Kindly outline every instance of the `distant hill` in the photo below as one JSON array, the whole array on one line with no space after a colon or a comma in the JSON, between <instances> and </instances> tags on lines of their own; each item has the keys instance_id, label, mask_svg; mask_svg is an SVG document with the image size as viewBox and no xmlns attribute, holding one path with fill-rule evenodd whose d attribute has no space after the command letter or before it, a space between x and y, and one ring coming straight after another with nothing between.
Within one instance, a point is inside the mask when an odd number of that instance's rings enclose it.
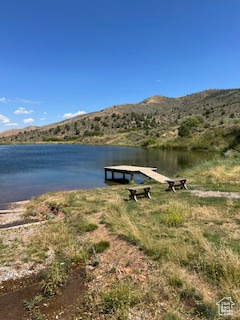
<instances>
[{"instance_id":1,"label":"distant hill","mask_svg":"<svg viewBox=\"0 0 240 320\"><path fill-rule=\"evenodd\" d=\"M38 142L53 143L83 143L124 145L149 147L150 146L159 146L167 148L190 148L222 151L231 148L238 148L240 137L239 131L240 117L240 89L229 89L223 90L212 89L177 98L172 98L161 96L152 96L138 103L118 105L96 112L79 116L53 124L41 127L26 128L18 132L9 131L1 134L0 143L34 143Z\"/></svg>"},{"instance_id":2,"label":"distant hill","mask_svg":"<svg viewBox=\"0 0 240 320\"><path fill-rule=\"evenodd\" d=\"M6 137L16 135L22 132L26 131L26 132L30 131L35 130L39 127L36 126L31 126L27 127L23 129L11 129L0 133L0 138L2 137Z\"/></svg>"}]
</instances>

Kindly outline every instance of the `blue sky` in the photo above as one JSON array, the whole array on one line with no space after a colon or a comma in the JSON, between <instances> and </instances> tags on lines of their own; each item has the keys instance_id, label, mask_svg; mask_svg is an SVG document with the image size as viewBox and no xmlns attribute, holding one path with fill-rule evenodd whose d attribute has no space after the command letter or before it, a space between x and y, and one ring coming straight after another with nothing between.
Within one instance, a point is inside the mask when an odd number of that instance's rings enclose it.
<instances>
[{"instance_id":1,"label":"blue sky","mask_svg":"<svg viewBox=\"0 0 240 320\"><path fill-rule=\"evenodd\" d=\"M59 121L76 113L96 111L117 104L138 102L152 95L161 95L173 97L181 96L211 88L240 88L240 0L82 0L0 0L0 131L32 125L42 125Z\"/></svg>"}]
</instances>

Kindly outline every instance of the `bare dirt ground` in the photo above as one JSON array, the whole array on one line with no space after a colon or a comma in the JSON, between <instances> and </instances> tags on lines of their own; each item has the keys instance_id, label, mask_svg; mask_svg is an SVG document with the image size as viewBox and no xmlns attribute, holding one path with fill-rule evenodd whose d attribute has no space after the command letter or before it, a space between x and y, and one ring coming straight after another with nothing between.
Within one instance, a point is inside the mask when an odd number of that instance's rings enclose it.
<instances>
[{"instance_id":1,"label":"bare dirt ground","mask_svg":"<svg viewBox=\"0 0 240 320\"><path fill-rule=\"evenodd\" d=\"M240 193L236 192L227 192L213 191L195 190L191 190L190 192L195 195L201 197L223 197L235 199L239 199L240 197Z\"/></svg>"},{"instance_id":2,"label":"bare dirt ground","mask_svg":"<svg viewBox=\"0 0 240 320\"><path fill-rule=\"evenodd\" d=\"M35 311L39 312L45 320L60 319L67 319L65 320L75 319L75 315L79 306L83 303L85 292L85 268L79 265L78 269L72 271L69 276L66 284L59 294L51 299L43 298L43 299ZM13 281L11 285L10 291L0 296L0 309L1 311L0 318L6 320L22 320L41 319L33 315L33 312L29 312L24 305L24 301L30 301L42 293L42 285L38 276L33 276L28 278L27 286L22 280Z\"/></svg>"},{"instance_id":3,"label":"bare dirt ground","mask_svg":"<svg viewBox=\"0 0 240 320\"><path fill-rule=\"evenodd\" d=\"M111 234L104 224L101 224L101 213L97 213L92 216L93 220L99 227L90 234L90 242L109 241L110 243L110 247L100 254L98 254L99 263L96 267L92 267L92 262L88 261L86 266L87 278L91 280L87 282L87 285L88 294L95 296L99 296L99 293L104 290L108 290L114 282L124 281L125 279L129 277L136 283L145 283L153 273L157 271L157 264L146 257L147 256L135 246ZM144 315L135 310L130 310L129 319L147 319L151 317L145 309ZM96 320L105 319L104 314L93 314L92 317Z\"/></svg>"},{"instance_id":4,"label":"bare dirt ground","mask_svg":"<svg viewBox=\"0 0 240 320\"><path fill-rule=\"evenodd\" d=\"M110 234L108 230L105 225L100 223L101 214L98 213L93 215L94 221L98 226L98 228L90 234L90 240L93 242L98 242L102 240L106 240L110 242L110 247L103 252L99 256L99 264L96 268L92 269L90 260L87 268L96 279L89 284L90 287L100 287L102 288L107 286L109 282L116 280L121 280L126 274L137 280L144 281L148 276L154 264L149 262L145 255L135 246L130 244L116 236Z\"/></svg>"},{"instance_id":5,"label":"bare dirt ground","mask_svg":"<svg viewBox=\"0 0 240 320\"><path fill-rule=\"evenodd\" d=\"M11 203L8 208L4 210L0 210L0 225L11 223L15 221L23 220L23 214L29 201L21 201L19 202Z\"/></svg>"}]
</instances>

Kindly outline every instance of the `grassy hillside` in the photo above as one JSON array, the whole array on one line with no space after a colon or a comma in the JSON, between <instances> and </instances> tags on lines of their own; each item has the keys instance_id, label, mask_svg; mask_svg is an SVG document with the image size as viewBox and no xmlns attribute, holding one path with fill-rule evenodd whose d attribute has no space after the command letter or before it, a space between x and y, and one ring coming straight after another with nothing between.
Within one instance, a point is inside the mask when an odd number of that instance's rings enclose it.
<instances>
[{"instance_id":1,"label":"grassy hillside","mask_svg":"<svg viewBox=\"0 0 240 320\"><path fill-rule=\"evenodd\" d=\"M230 194L229 191L239 191L240 175L239 154L222 159L209 161L180 174L190 177L188 190L166 193L164 185L155 183L151 193L152 199L139 199L139 202L127 201L128 191L122 186L95 189L91 192L84 190L46 194L31 201L26 212L26 216L50 220L43 225L38 226L28 239L23 238L23 245L15 239L11 246L5 247L12 230L2 234L2 246L1 261L4 266L17 256L37 266L50 258L50 252L54 260L47 268L49 276L45 281L43 295L46 300L46 287L52 291L47 291L47 296L58 295L59 287L66 286L66 281L59 282L59 268L63 266L70 268L81 261L86 262L87 274L85 304L76 309L77 313L73 319L119 319L123 320L132 319L195 320L218 319L216 302L225 297L231 297L235 304L233 319L240 319L239 305L240 301L240 247L239 240L240 206L239 193ZM213 186L226 193L212 192L204 196L204 192ZM61 213L56 217L53 213L58 209Z\"/></svg>"},{"instance_id":2,"label":"grassy hillside","mask_svg":"<svg viewBox=\"0 0 240 320\"><path fill-rule=\"evenodd\" d=\"M74 143L105 144L123 145L148 147L155 146L159 146L167 148L188 148L221 151L231 148L239 149L240 131L240 89L230 89L228 90L208 90L178 98L170 98L159 96L154 96L136 104L128 104L115 106L93 113L80 116L54 124L42 127L29 131L25 130L15 135L0 135L0 143L33 143L38 142L51 143L55 142Z\"/></svg>"}]
</instances>

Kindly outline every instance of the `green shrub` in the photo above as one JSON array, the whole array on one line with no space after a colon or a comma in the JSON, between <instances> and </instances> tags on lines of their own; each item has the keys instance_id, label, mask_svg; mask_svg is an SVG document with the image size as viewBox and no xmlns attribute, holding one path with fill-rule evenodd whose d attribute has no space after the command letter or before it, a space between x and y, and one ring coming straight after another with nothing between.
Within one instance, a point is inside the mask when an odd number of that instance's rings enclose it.
<instances>
[{"instance_id":1,"label":"green shrub","mask_svg":"<svg viewBox=\"0 0 240 320\"><path fill-rule=\"evenodd\" d=\"M181 137L189 136L190 134L190 130L187 125L183 124L182 124L178 130L178 135Z\"/></svg>"},{"instance_id":2,"label":"green shrub","mask_svg":"<svg viewBox=\"0 0 240 320\"><path fill-rule=\"evenodd\" d=\"M28 311L32 311L35 306L39 304L43 299L42 295L36 295L32 300L28 301L29 300L24 300L24 305L25 307Z\"/></svg>"},{"instance_id":3,"label":"green shrub","mask_svg":"<svg viewBox=\"0 0 240 320\"><path fill-rule=\"evenodd\" d=\"M154 145L156 142L156 140L152 138L151 138L144 140L142 144L142 147L147 147L151 145Z\"/></svg>"},{"instance_id":4,"label":"green shrub","mask_svg":"<svg viewBox=\"0 0 240 320\"><path fill-rule=\"evenodd\" d=\"M193 117L188 117L182 122L180 127L178 131L178 135L181 137L189 136L191 132L192 129L197 127L203 122L202 118L198 117L197 118Z\"/></svg>"},{"instance_id":5,"label":"green shrub","mask_svg":"<svg viewBox=\"0 0 240 320\"><path fill-rule=\"evenodd\" d=\"M183 225L184 221L184 220L180 213L177 212L176 209L172 208L168 208L166 213L164 217L163 218L163 222L169 227L179 227Z\"/></svg>"},{"instance_id":6,"label":"green shrub","mask_svg":"<svg viewBox=\"0 0 240 320\"><path fill-rule=\"evenodd\" d=\"M121 284L115 284L115 288L107 292L103 292L102 294L103 304L103 312L107 314L115 314L119 320L124 320L128 319L129 308L130 306L131 300L130 289L129 285L119 283Z\"/></svg>"},{"instance_id":7,"label":"green shrub","mask_svg":"<svg viewBox=\"0 0 240 320\"><path fill-rule=\"evenodd\" d=\"M42 285L44 293L47 297L51 297L57 294L59 287L60 287L64 286L67 280L67 275L66 270L63 264L62 264L58 261L54 261L47 271L47 273L45 279L43 280Z\"/></svg>"},{"instance_id":8,"label":"green shrub","mask_svg":"<svg viewBox=\"0 0 240 320\"><path fill-rule=\"evenodd\" d=\"M183 281L180 277L179 275L176 275L172 276L169 280L169 284L174 287L177 288L181 288L183 285Z\"/></svg>"},{"instance_id":9,"label":"green shrub","mask_svg":"<svg viewBox=\"0 0 240 320\"><path fill-rule=\"evenodd\" d=\"M176 313L174 312L168 312L164 315L163 320L181 320L180 316Z\"/></svg>"},{"instance_id":10,"label":"green shrub","mask_svg":"<svg viewBox=\"0 0 240 320\"><path fill-rule=\"evenodd\" d=\"M212 304L208 302L198 302L196 306L197 312L200 317L204 319L207 319L212 320L216 319L216 308L215 304Z\"/></svg>"},{"instance_id":11,"label":"green shrub","mask_svg":"<svg viewBox=\"0 0 240 320\"><path fill-rule=\"evenodd\" d=\"M99 242L94 244L93 247L96 253L101 253L110 246L110 242L108 241L101 241Z\"/></svg>"},{"instance_id":12,"label":"green shrub","mask_svg":"<svg viewBox=\"0 0 240 320\"><path fill-rule=\"evenodd\" d=\"M81 218L81 217L77 218L74 218L70 220L67 221L68 224L70 228L74 229L74 231L78 233L85 232L89 232L94 230L97 229L98 226L96 224L90 223L89 223Z\"/></svg>"}]
</instances>

